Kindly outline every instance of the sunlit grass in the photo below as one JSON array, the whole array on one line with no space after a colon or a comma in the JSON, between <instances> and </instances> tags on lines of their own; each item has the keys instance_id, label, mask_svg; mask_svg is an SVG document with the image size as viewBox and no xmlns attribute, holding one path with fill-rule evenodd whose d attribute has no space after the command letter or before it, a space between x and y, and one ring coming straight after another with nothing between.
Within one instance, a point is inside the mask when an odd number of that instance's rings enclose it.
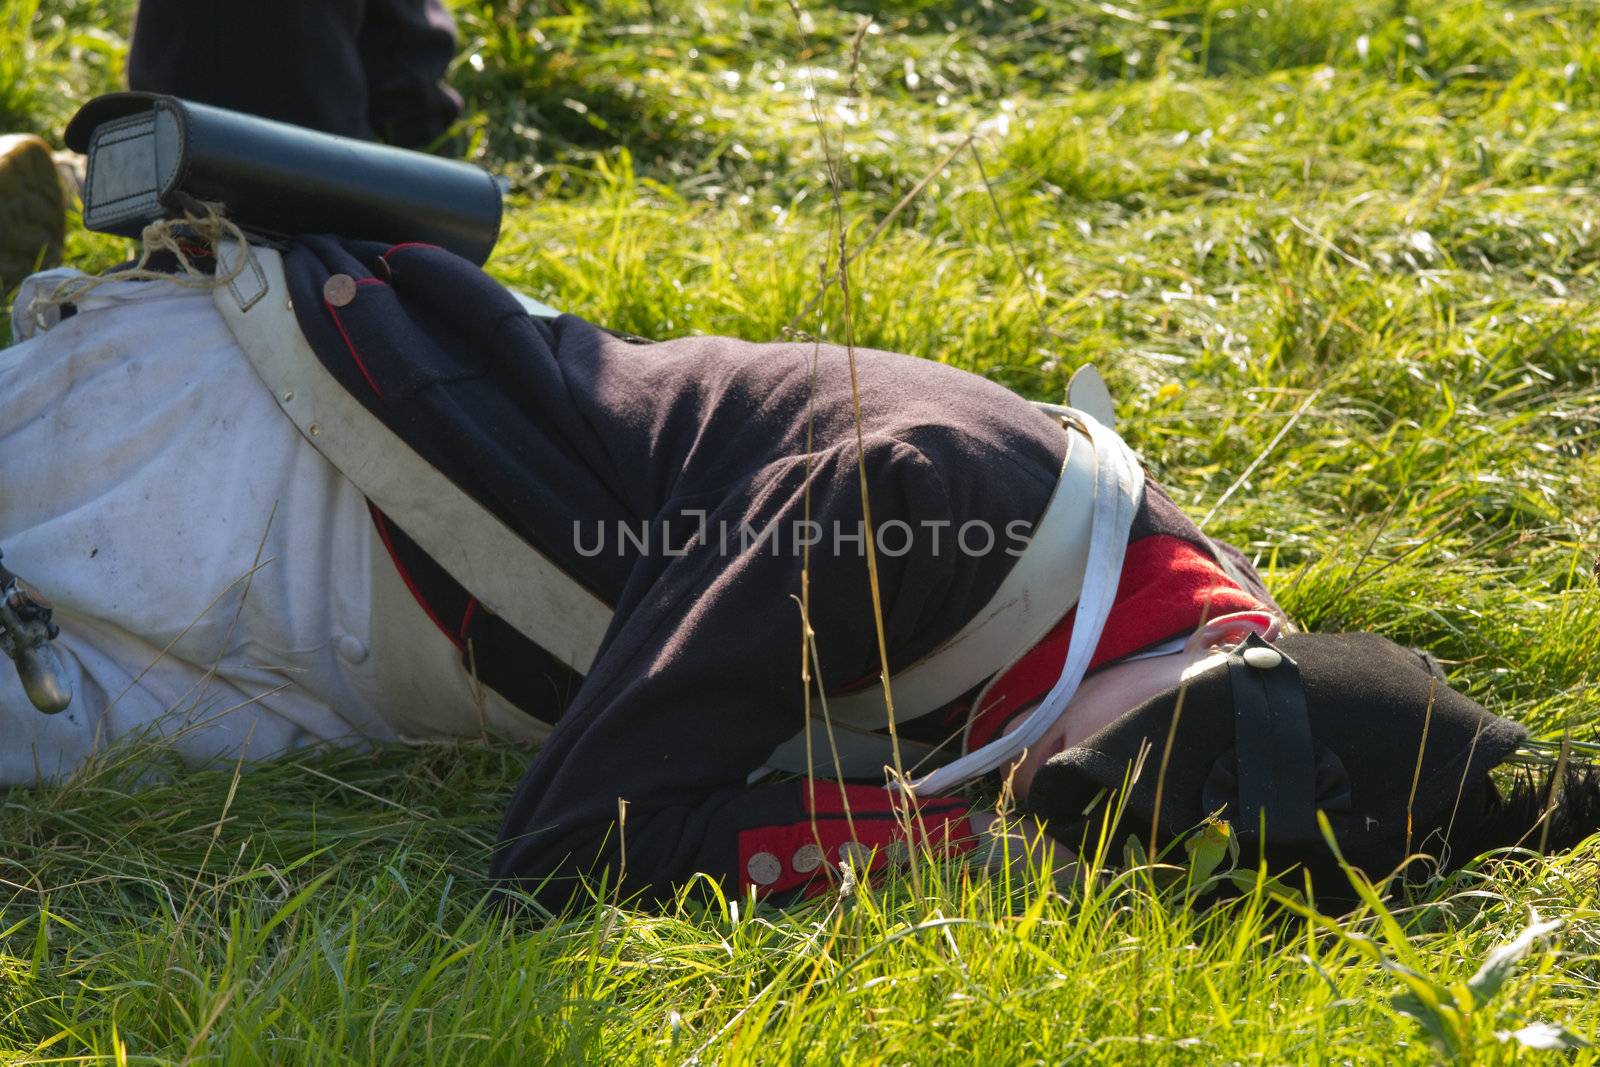
<instances>
[{"instance_id":1,"label":"sunlit grass","mask_svg":"<svg viewBox=\"0 0 1600 1067\"><path fill-rule=\"evenodd\" d=\"M828 250L829 195L808 90L841 151L844 212L857 248L923 178L929 182L852 266L856 340L957 364L1040 398L1057 398L1074 366L1094 359L1114 385L1128 438L1189 512L1260 559L1286 608L1311 628L1373 628L1439 652L1457 685L1545 737L1595 736L1600 660L1600 365L1590 340L1600 320L1594 192L1600 148L1600 10L1587 3L1222 2L1083 4L877 0L832 7L709 0L580 5L460 2L464 46L455 79L471 99L474 154L515 182L510 218L490 271L546 301L642 336L843 334L837 293L809 314ZM650 914L606 900L546 924L485 906L486 849L526 754L486 745L313 758L247 771L173 775L135 788L132 769L104 767L67 786L0 799L0 1059L155 1062L1094 1062L1510 1062L1540 1021L1599 1035L1595 844L1549 863L1479 863L1421 896L1331 920L1278 904L1264 888L1215 909L1191 910L1111 849L1104 879L1061 896L1040 876L996 882L929 861L919 897L904 878L784 912L695 888L678 906ZM0 15L0 119L55 136L77 102L113 85L129 7L42 0ZM1531 911L1559 921L1487 1000L1468 984L1494 949L1531 926ZM79 233L72 254L89 267L114 263L123 245Z\"/></svg>"}]
</instances>

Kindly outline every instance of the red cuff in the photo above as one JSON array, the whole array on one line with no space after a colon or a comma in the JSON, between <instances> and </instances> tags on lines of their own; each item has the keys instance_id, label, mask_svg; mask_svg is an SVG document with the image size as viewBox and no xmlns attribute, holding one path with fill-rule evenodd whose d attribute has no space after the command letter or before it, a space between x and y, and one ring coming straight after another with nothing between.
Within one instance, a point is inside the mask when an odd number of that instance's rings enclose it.
<instances>
[{"instance_id":1,"label":"red cuff","mask_svg":"<svg viewBox=\"0 0 1600 1067\"><path fill-rule=\"evenodd\" d=\"M739 876L742 893L754 889L760 896L805 889L808 895L825 891L837 878L837 864L850 859L856 868L876 873L909 861L913 841L943 856L967 852L976 845L968 821L970 810L967 801L953 797L921 798L911 816L910 838L888 792L878 787L815 781L815 800L806 806L815 819L750 828L739 833ZM802 783L800 789L810 795L813 783Z\"/></svg>"}]
</instances>

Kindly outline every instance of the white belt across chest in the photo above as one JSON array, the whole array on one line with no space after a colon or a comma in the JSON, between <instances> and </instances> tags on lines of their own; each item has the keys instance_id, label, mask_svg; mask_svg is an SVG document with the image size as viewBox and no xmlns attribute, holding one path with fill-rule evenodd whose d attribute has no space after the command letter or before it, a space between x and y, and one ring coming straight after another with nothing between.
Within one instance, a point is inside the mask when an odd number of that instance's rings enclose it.
<instances>
[{"instance_id":1,"label":"white belt across chest","mask_svg":"<svg viewBox=\"0 0 1600 1067\"><path fill-rule=\"evenodd\" d=\"M1143 486L1143 470L1116 433L1086 411L1055 405L1037 405L1062 417L1069 441L1059 480L1023 551L990 601L955 635L889 680L898 719L909 719L942 707L1015 663L1074 608L1077 612L1063 675L1043 701L1014 732L909 782L917 792L936 792L999 767L1041 735L1067 705L1086 671L1114 601L1128 536ZM877 777L891 760L890 741L880 731L889 721L882 683L862 691L829 698L809 725L775 750L764 769L804 773L808 765L852 777ZM901 758L908 768L946 758L929 746L901 741ZM833 743L820 733L831 726Z\"/></svg>"},{"instance_id":2,"label":"white belt across chest","mask_svg":"<svg viewBox=\"0 0 1600 1067\"><path fill-rule=\"evenodd\" d=\"M528 638L583 674L589 672L614 611L426 461L346 390L321 363L298 327L278 251L223 241L216 246L219 269L229 272L241 254L249 258L238 278L213 292L216 306L257 374L307 441L474 597ZM1058 483L1030 539L992 599L957 634L891 679L897 717L909 718L938 709L1018 659L1075 606L1078 611L1064 676L1043 704L1006 740L956 760L913 785L920 790L939 789L1002 765L1011 752L1037 739L1076 690L1109 612L1143 478L1140 468L1116 433L1084 410L1041 404L1073 429ZM847 775L876 776L885 764L887 711L881 685L827 702ZM772 754L771 769L803 770L807 727ZM545 306L524 299L532 314L550 313ZM1095 376L1086 395L1105 392Z\"/></svg>"},{"instance_id":3,"label":"white belt across chest","mask_svg":"<svg viewBox=\"0 0 1600 1067\"><path fill-rule=\"evenodd\" d=\"M586 589L425 460L354 397L325 368L302 334L289 301L281 257L275 250L251 246L245 270L231 285L214 290L215 303L250 363L284 412L316 450L485 607L563 662L584 674L589 670L613 614L612 608ZM216 247L219 269L230 271L242 249L236 242L223 241Z\"/></svg>"}]
</instances>

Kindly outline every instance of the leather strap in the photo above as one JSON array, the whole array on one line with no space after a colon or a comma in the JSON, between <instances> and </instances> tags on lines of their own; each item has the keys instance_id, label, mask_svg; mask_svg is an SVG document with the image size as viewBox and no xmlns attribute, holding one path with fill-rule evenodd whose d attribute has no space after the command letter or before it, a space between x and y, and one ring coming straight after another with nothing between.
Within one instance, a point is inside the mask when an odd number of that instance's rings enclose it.
<instances>
[{"instance_id":1,"label":"leather strap","mask_svg":"<svg viewBox=\"0 0 1600 1067\"><path fill-rule=\"evenodd\" d=\"M1095 471L1088 550L1081 572L1074 625L1061 675L1039 704L1023 717L1015 730L909 784L918 793L936 793L1005 765L1025 748L1036 743L1066 709L1084 677L1114 603L1132 524L1143 494L1144 474L1138 459L1116 433L1086 413L1071 409L1066 423L1086 436L1093 449Z\"/></svg>"},{"instance_id":2,"label":"leather strap","mask_svg":"<svg viewBox=\"0 0 1600 1067\"><path fill-rule=\"evenodd\" d=\"M957 634L890 679L898 720L910 719L937 710L1005 668L1037 643L1077 603L1090 547L1096 467L1095 451L1086 433L1067 433L1068 445L1058 482L1029 542L991 599ZM827 698L827 723L817 701L811 722L774 750L763 767L751 776L752 781L772 771L799 773L838 771L842 777L878 778L893 759L890 739L879 732L889 720L881 682L861 691ZM908 771L939 767L953 757L943 749L902 738L900 755ZM1041 404L1049 413L1077 419L1071 408ZM833 744L827 737L828 721L832 724ZM808 765L807 734L811 734L811 748Z\"/></svg>"},{"instance_id":3,"label":"leather strap","mask_svg":"<svg viewBox=\"0 0 1600 1067\"><path fill-rule=\"evenodd\" d=\"M972 689L1036 644L1077 603L1089 548L1096 467L1093 448L1084 436L1069 433L1066 453L1056 487L1027 544L991 599L960 631L919 660L893 675L891 682L897 717L906 720L934 711ZM888 725L888 713L881 683L860 691L828 698L829 715L835 723L874 731Z\"/></svg>"},{"instance_id":4,"label":"leather strap","mask_svg":"<svg viewBox=\"0 0 1600 1067\"><path fill-rule=\"evenodd\" d=\"M613 609L575 581L409 447L333 378L307 343L289 304L281 257L275 250L223 241L216 248L219 267L228 271L242 253L253 260L241 278L259 279L262 292L245 293L248 305L227 288L214 290L215 304L259 377L308 442L485 607L580 673L587 673L611 620Z\"/></svg>"},{"instance_id":5,"label":"leather strap","mask_svg":"<svg viewBox=\"0 0 1600 1067\"><path fill-rule=\"evenodd\" d=\"M1292 659L1254 633L1228 654L1228 673L1235 713L1238 809L1231 821L1241 837L1254 839L1260 832L1265 817L1266 841L1313 840L1317 832L1315 799L1316 771L1313 741L1299 669ZM1266 649L1278 660L1274 666L1251 666L1251 649Z\"/></svg>"}]
</instances>

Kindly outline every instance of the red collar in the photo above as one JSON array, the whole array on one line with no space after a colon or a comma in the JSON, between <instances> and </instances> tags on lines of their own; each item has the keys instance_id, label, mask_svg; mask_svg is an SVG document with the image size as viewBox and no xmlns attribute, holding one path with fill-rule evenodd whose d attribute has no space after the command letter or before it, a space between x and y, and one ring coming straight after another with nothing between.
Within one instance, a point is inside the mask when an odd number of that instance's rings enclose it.
<instances>
[{"instance_id":1,"label":"red collar","mask_svg":"<svg viewBox=\"0 0 1600 1067\"><path fill-rule=\"evenodd\" d=\"M1232 580L1211 557L1187 540L1165 534L1141 538L1128 546L1113 607L1089 667L1091 671L1168 639L1194 631L1208 619L1237 611L1267 609ZM972 712L962 749L969 753L994 739L1013 716L1037 703L1056 683L1067 655L1075 613L1069 612L1051 631L1002 674L983 696L984 707Z\"/></svg>"}]
</instances>

